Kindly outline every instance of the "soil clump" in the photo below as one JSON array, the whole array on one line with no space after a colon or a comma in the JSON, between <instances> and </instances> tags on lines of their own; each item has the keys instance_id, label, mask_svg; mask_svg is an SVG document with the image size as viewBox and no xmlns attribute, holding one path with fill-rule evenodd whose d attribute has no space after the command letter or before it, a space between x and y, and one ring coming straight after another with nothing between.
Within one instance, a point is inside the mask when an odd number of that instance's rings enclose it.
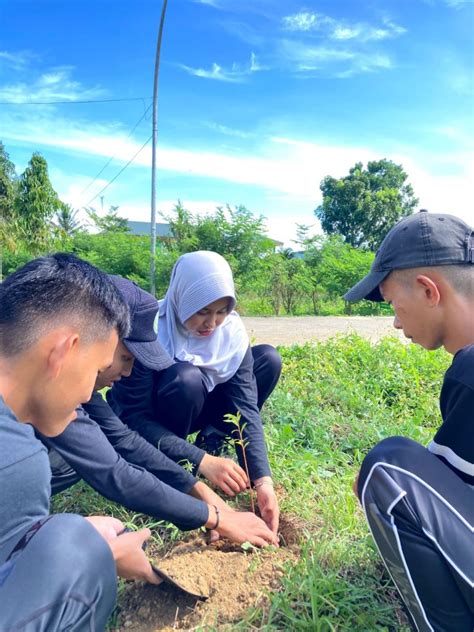
<instances>
[{"instance_id":1,"label":"soil clump","mask_svg":"<svg viewBox=\"0 0 474 632\"><path fill-rule=\"evenodd\" d=\"M255 606L265 607L268 602L267 593L279 590L284 573L283 564L297 561L299 554L299 536L303 521L291 516L281 516L281 548L245 551L239 546L223 540L208 546L200 535L176 546L162 558L155 558L154 563L176 581L192 592L210 596L204 601L194 598L166 583L156 586L137 583L130 585L121 599L120 630L132 632L169 632L173 630L191 630L198 626L205 628L206 624L222 631L228 629L231 623L240 621L248 610Z\"/></svg>"}]
</instances>

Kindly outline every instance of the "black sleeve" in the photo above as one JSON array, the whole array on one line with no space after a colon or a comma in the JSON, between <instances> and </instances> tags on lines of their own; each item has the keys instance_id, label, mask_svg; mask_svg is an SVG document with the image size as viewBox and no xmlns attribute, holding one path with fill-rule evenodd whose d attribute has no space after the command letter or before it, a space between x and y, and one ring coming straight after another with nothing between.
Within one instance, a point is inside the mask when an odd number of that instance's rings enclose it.
<instances>
[{"instance_id":1,"label":"black sleeve","mask_svg":"<svg viewBox=\"0 0 474 632\"><path fill-rule=\"evenodd\" d=\"M101 395L96 392L88 403L83 405L84 410L98 425L116 451L128 462L142 467L165 483L187 494L197 481L195 477L134 431L121 421Z\"/></svg>"},{"instance_id":2,"label":"black sleeve","mask_svg":"<svg viewBox=\"0 0 474 632\"><path fill-rule=\"evenodd\" d=\"M429 449L438 456L459 476L470 485L474 485L474 442L473 438L474 424L474 389L458 380L447 376L443 384L440 401L440 406L443 419L443 423L437 432L432 443L430 444Z\"/></svg>"},{"instance_id":3,"label":"black sleeve","mask_svg":"<svg viewBox=\"0 0 474 632\"><path fill-rule=\"evenodd\" d=\"M139 362L135 361L132 374L107 392L107 400L114 411L121 419L126 424L138 432L152 444L158 446L160 450L176 463L186 460L194 464L197 471L205 452L193 444L179 437L169 430L156 419L153 410L154 371L145 367Z\"/></svg>"},{"instance_id":4,"label":"black sleeve","mask_svg":"<svg viewBox=\"0 0 474 632\"><path fill-rule=\"evenodd\" d=\"M271 470L269 465L262 422L257 403L257 387L253 369L253 358L250 346L249 347L239 368L232 378L222 385L223 396L226 401L225 407L228 412L241 411L241 423L245 424L244 437L247 443L246 451L250 477L252 481L263 476L271 476ZM237 445L237 451L241 465L244 465L241 450Z\"/></svg>"},{"instance_id":5,"label":"black sleeve","mask_svg":"<svg viewBox=\"0 0 474 632\"><path fill-rule=\"evenodd\" d=\"M205 503L179 491L162 482L155 476L140 466L129 463L117 453L97 423L92 420L81 407L76 418L60 436L52 438L41 436L41 440L49 447L54 448L84 480L103 496L124 506L133 511L137 511L173 523L183 530L195 529L203 525L208 519L208 509Z\"/></svg>"}]
</instances>

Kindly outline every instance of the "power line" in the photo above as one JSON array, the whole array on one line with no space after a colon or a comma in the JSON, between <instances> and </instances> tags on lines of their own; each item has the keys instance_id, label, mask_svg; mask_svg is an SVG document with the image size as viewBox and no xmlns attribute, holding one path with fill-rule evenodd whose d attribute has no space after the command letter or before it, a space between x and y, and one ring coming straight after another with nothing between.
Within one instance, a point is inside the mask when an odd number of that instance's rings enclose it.
<instances>
[{"instance_id":1,"label":"power line","mask_svg":"<svg viewBox=\"0 0 474 632\"><path fill-rule=\"evenodd\" d=\"M116 156L115 154L109 158L105 164L89 183L79 194L80 198L92 185L99 177L112 161ZM138 121L137 121L132 129L126 138L128 139L133 133L138 126L145 117L152 106L152 104L150 104Z\"/></svg>"},{"instance_id":2,"label":"power line","mask_svg":"<svg viewBox=\"0 0 474 632\"><path fill-rule=\"evenodd\" d=\"M84 104L101 103L124 102L149 100L153 97L134 97L132 98L122 98L108 99L86 100L53 101L24 101L20 102L8 101L0 101L0 105L13 105L17 106L26 105L57 105Z\"/></svg>"},{"instance_id":3,"label":"power line","mask_svg":"<svg viewBox=\"0 0 474 632\"><path fill-rule=\"evenodd\" d=\"M150 141L152 138L151 134L150 136L141 147L119 172L115 175L113 179L108 182L101 190L84 205L86 207L88 206L101 194L112 184L135 159Z\"/></svg>"}]
</instances>

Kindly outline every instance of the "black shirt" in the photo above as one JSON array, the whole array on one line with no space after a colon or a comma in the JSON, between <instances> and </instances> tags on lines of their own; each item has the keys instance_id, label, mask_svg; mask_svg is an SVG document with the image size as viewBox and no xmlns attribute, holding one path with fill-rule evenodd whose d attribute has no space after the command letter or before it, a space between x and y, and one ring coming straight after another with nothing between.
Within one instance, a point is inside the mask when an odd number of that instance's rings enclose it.
<instances>
[{"instance_id":1,"label":"black shirt","mask_svg":"<svg viewBox=\"0 0 474 632\"><path fill-rule=\"evenodd\" d=\"M45 445L56 450L75 471L100 494L132 510L172 522L184 530L198 528L208 521L208 509L205 503L187 494L197 481L194 477L135 432L129 429L115 414L97 391L88 403L77 410L77 417L60 436L54 438L39 436Z\"/></svg>"},{"instance_id":2,"label":"black shirt","mask_svg":"<svg viewBox=\"0 0 474 632\"><path fill-rule=\"evenodd\" d=\"M443 421L428 449L440 458L461 478L470 485L474 485L474 343L459 350L455 355L452 363L445 375L440 397L440 407Z\"/></svg>"},{"instance_id":3,"label":"black shirt","mask_svg":"<svg viewBox=\"0 0 474 632\"><path fill-rule=\"evenodd\" d=\"M131 375L114 383L113 387L107 392L107 401L115 413L131 428L146 436L143 427L149 426L153 428L153 439L146 437L154 445L158 445L159 449L171 459L177 463L181 461L187 461L194 465L197 470L205 454L203 450L172 432L156 418L154 411L153 395L155 388L155 378L162 374L146 367L135 359Z\"/></svg>"},{"instance_id":4,"label":"black shirt","mask_svg":"<svg viewBox=\"0 0 474 632\"><path fill-rule=\"evenodd\" d=\"M205 453L196 446L178 436L165 427L156 417L153 400L155 388L155 378L159 373L145 367L136 361L131 375L115 383L113 387L107 394L107 399L114 410L127 425L141 432L140 428L151 423L157 428L153 435L158 439L160 450L177 462L186 459L198 467ZM253 358L251 348L249 347L237 371L228 381L217 386L222 408L231 413L241 412L241 425L245 425L244 434L250 477L252 481L263 476L270 476L271 472L268 460L263 427L257 402L258 398L256 381L253 369ZM242 454L238 445L237 452L242 466Z\"/></svg>"}]
</instances>

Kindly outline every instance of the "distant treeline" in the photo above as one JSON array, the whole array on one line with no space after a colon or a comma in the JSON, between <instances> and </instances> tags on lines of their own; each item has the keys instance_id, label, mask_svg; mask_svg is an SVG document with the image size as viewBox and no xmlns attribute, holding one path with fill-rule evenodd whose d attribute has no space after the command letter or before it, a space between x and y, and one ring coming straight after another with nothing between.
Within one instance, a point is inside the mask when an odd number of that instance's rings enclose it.
<instances>
[{"instance_id":1,"label":"distant treeline","mask_svg":"<svg viewBox=\"0 0 474 632\"><path fill-rule=\"evenodd\" d=\"M263 216L256 216L244 207L220 207L205 215L191 214L178 202L172 214L163 217L170 225L169 237L159 239L157 245L155 282L158 297L163 296L167 288L173 264L181 254L200 249L217 251L228 260L233 270L239 299L238 305L241 312L248 315L320 314L329 315L348 313L361 314L391 313L388 306L364 303L352 306L344 302L342 295L369 270L375 254L367 248L375 248L380 238L374 236L377 222L388 221L379 200L388 199L391 205L390 223L394 223L400 215L410 213L415 199L410 200L411 207L395 208L396 190L392 185L391 195L380 195L380 179L388 174L393 181L393 171L402 173L402 185L406 176L400 168L387 160L368 164L367 172L358 164L347 177L337 181L325 179L322 184L323 204L315 210L327 235L310 235L310 227L298 225L294 249L278 250L276 242L267 236ZM33 155L24 174L17 175L4 147L0 141L0 273L6 275L33 257L57 250L72 252L90 261L110 273L119 274L131 279L145 289L150 288L150 237L130 234L127 219L120 217L117 207L111 207L106 214L100 214L93 208L86 208L88 223L80 222L77 211L61 201L50 183L46 160L39 153ZM365 218L356 230L356 222L348 206L344 212L343 203L347 205L347 188L354 189L355 178L358 191L364 190L365 213L372 213L372 224ZM324 190L338 182L343 196L338 208L333 189L330 200ZM370 206L370 186L374 187L374 203ZM368 233L371 225L374 229L372 241ZM356 202L354 194L350 201L353 206ZM334 215L336 211L339 215L338 224ZM356 239L361 246L353 247ZM358 217L364 216L359 207Z\"/></svg>"}]
</instances>

